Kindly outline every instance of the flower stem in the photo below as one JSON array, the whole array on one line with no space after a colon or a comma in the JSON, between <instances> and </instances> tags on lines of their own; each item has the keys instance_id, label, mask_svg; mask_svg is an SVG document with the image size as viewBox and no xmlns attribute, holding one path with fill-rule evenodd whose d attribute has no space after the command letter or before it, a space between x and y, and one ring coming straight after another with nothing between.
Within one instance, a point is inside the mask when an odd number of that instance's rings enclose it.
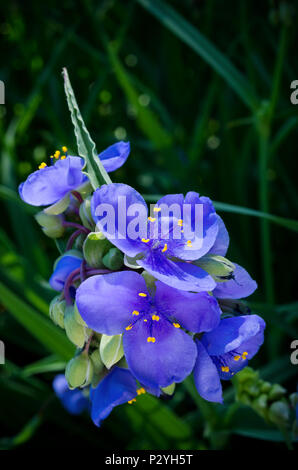
<instances>
[{"instance_id":1,"label":"flower stem","mask_svg":"<svg viewBox=\"0 0 298 470\"><path fill-rule=\"evenodd\" d=\"M82 225L77 223L64 221L63 224L64 227L68 228L74 228L78 229L87 234L91 233L89 232L91 231Z\"/></svg>"}]
</instances>

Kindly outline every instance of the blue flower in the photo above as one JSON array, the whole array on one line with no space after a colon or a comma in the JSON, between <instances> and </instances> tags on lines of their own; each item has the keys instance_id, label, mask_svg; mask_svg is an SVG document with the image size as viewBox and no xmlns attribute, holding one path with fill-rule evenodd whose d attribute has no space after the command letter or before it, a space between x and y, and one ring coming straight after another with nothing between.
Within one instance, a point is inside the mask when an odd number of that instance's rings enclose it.
<instances>
[{"instance_id":1,"label":"blue flower","mask_svg":"<svg viewBox=\"0 0 298 470\"><path fill-rule=\"evenodd\" d=\"M216 299L205 292L191 293L175 289L157 280L155 294L148 292L144 278L138 273L131 271L124 271L115 273L90 277L81 284L76 293L76 301L80 314L88 327L100 333L110 335L123 334L123 344L125 356L129 367L133 375L145 386L155 390L161 387L166 387L175 382L180 382L191 373L194 366L197 353L194 341L182 328L197 333L210 331L218 325L221 312Z\"/></svg>"},{"instance_id":2,"label":"blue flower","mask_svg":"<svg viewBox=\"0 0 298 470\"><path fill-rule=\"evenodd\" d=\"M90 397L92 405L91 408L91 417L94 423L98 426L100 426L103 420L110 414L114 407L126 403L132 403L137 395L145 392L146 391L142 388L137 389L137 384L135 379L129 370L121 368L115 367L97 386L95 389L91 388Z\"/></svg>"},{"instance_id":3,"label":"blue flower","mask_svg":"<svg viewBox=\"0 0 298 470\"><path fill-rule=\"evenodd\" d=\"M197 358L194 370L194 379L199 394L205 399L209 401L222 403L222 388L220 380L227 380L246 366L248 362L258 351L264 340L265 321L257 315L249 315L223 319L217 327L210 332L204 334L200 340L196 340L197 348Z\"/></svg>"},{"instance_id":4,"label":"blue flower","mask_svg":"<svg viewBox=\"0 0 298 470\"><path fill-rule=\"evenodd\" d=\"M72 251L67 252L62 256L57 259L54 267L54 271L52 275L49 280L49 283L52 288L57 291L62 291L64 287L65 282L69 275L76 269L80 268L82 261L82 257L80 253L76 253L73 249Z\"/></svg>"},{"instance_id":5,"label":"blue flower","mask_svg":"<svg viewBox=\"0 0 298 470\"><path fill-rule=\"evenodd\" d=\"M84 164L84 160L76 156L66 156L64 155L52 165L48 166L44 163L40 165L40 169L29 175L26 181L20 184L19 189L20 196L23 201L34 206L49 206L57 203L69 195L71 191L80 189L89 179L84 175L82 171ZM98 155L107 171L111 172L122 166L125 162L130 152L130 146L129 142L121 142L112 145Z\"/></svg>"},{"instance_id":6,"label":"blue flower","mask_svg":"<svg viewBox=\"0 0 298 470\"><path fill-rule=\"evenodd\" d=\"M89 408L89 402L82 390L76 389L73 390L69 389L66 378L63 374L58 374L54 379L52 385L56 395L60 400L63 406L69 413L74 415L78 415Z\"/></svg>"},{"instance_id":7,"label":"blue flower","mask_svg":"<svg viewBox=\"0 0 298 470\"><path fill-rule=\"evenodd\" d=\"M153 210L154 217L148 215L148 208L142 196L130 186L123 184L104 185L93 194L91 205L92 215L98 227L110 241L129 257L137 257L136 263L162 282L178 289L197 292L214 290L216 283L205 270L189 262L198 259L209 252L216 242L219 226L219 219L209 198L201 197L196 193L190 191L185 197L181 194L165 196L158 201ZM138 211L142 210L142 220L148 222L147 233L134 238L130 234L128 229L135 220L135 213L131 216L131 209L137 207ZM159 217L159 213L162 205L170 208L172 204L176 205L180 214L184 214L182 205L187 204L191 209L185 220L175 218L175 216ZM195 207L199 205L203 206L202 236L198 236L195 229ZM107 205L113 209L115 220L114 224L106 223L107 219L105 215L97 212ZM164 234L162 226L168 220L169 229ZM124 198L127 210L122 208L121 203ZM155 232L155 237L150 239L149 232ZM180 237L176 236L180 229Z\"/></svg>"},{"instance_id":8,"label":"blue flower","mask_svg":"<svg viewBox=\"0 0 298 470\"><path fill-rule=\"evenodd\" d=\"M235 263L232 263L235 265L235 269L233 273L232 279L221 283L218 283L216 287L213 291L213 295L221 299L239 299L247 297L253 293L257 289L257 284L250 276L244 268Z\"/></svg>"}]
</instances>

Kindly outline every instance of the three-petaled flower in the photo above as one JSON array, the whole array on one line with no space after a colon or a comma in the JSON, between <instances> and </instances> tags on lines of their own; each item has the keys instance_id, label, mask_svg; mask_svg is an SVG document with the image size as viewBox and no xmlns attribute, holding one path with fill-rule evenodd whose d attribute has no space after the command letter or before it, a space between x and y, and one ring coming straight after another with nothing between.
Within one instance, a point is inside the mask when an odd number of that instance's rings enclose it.
<instances>
[{"instance_id":1,"label":"three-petaled flower","mask_svg":"<svg viewBox=\"0 0 298 470\"><path fill-rule=\"evenodd\" d=\"M149 292L143 276L133 271L125 271L116 273L94 276L84 281L77 290L76 297L77 306L81 316L88 326L97 332L109 335L123 334L123 346L127 363L133 375L145 386L156 390L160 387L166 387L175 382L180 382L191 373L195 363L197 352L193 338L182 329L195 333L210 331L218 325L220 318L221 311L215 298L211 296L206 292L191 293L175 289L157 280L155 293Z\"/></svg>"}]
</instances>

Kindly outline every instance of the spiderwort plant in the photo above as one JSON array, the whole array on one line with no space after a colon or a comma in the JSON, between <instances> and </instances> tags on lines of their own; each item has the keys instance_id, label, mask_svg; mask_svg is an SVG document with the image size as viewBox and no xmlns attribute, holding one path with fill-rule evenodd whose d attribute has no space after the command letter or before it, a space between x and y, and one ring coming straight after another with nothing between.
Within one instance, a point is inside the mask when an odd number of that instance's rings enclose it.
<instances>
[{"instance_id":1,"label":"spiderwort plant","mask_svg":"<svg viewBox=\"0 0 298 470\"><path fill-rule=\"evenodd\" d=\"M112 184L106 172L114 171L126 161L130 150L130 143L118 142L98 155L80 112L65 68L63 74L68 105L75 130L79 156L69 156L66 147L54 153L51 167L44 163L19 187L20 197L30 205L47 207L35 217L46 235L60 240L57 244L62 252L55 264L49 285L59 293L51 303L49 315L57 326L65 330L67 336L77 347L75 355L66 366L66 376L56 376L53 385L55 392L70 413L77 413L91 407L91 417L98 427L116 406L127 402L131 404L146 392L158 397L193 373L198 393L208 401L222 402L221 380L229 379L243 368L256 353L263 342L264 321L257 315L248 315L233 307L235 300L246 297L253 293L257 285L244 268L226 258L229 242L228 231L210 199L195 192L165 196L149 209L142 196L133 188L125 184Z\"/></svg>"}]
</instances>

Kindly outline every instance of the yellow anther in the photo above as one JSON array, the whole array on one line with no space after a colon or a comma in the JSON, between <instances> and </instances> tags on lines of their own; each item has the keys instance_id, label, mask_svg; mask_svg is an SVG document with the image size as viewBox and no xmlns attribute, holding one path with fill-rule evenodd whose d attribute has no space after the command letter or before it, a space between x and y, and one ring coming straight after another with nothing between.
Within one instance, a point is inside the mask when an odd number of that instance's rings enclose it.
<instances>
[{"instance_id":1,"label":"yellow anther","mask_svg":"<svg viewBox=\"0 0 298 470\"><path fill-rule=\"evenodd\" d=\"M58 151L55 151L54 156L56 159L59 158L60 154L60 151L56 150Z\"/></svg>"},{"instance_id":2,"label":"yellow anther","mask_svg":"<svg viewBox=\"0 0 298 470\"><path fill-rule=\"evenodd\" d=\"M166 242L162 250L162 252L168 251L167 250L168 248Z\"/></svg>"},{"instance_id":3,"label":"yellow anther","mask_svg":"<svg viewBox=\"0 0 298 470\"><path fill-rule=\"evenodd\" d=\"M128 404L133 404L131 403L136 402L136 400L134 397L133 399L128 401Z\"/></svg>"},{"instance_id":4,"label":"yellow anther","mask_svg":"<svg viewBox=\"0 0 298 470\"><path fill-rule=\"evenodd\" d=\"M222 372L229 372L229 367L225 366L222 366L221 368Z\"/></svg>"},{"instance_id":5,"label":"yellow anther","mask_svg":"<svg viewBox=\"0 0 298 470\"><path fill-rule=\"evenodd\" d=\"M151 222L155 222L156 220L156 218L154 218L150 216L149 215L148 220Z\"/></svg>"},{"instance_id":6,"label":"yellow anther","mask_svg":"<svg viewBox=\"0 0 298 470\"><path fill-rule=\"evenodd\" d=\"M137 390L137 395L145 394L146 392L146 391L143 387L138 389Z\"/></svg>"},{"instance_id":7,"label":"yellow anther","mask_svg":"<svg viewBox=\"0 0 298 470\"><path fill-rule=\"evenodd\" d=\"M61 155L61 160L67 159L66 158L66 156L64 154L62 157Z\"/></svg>"},{"instance_id":8,"label":"yellow anther","mask_svg":"<svg viewBox=\"0 0 298 470\"><path fill-rule=\"evenodd\" d=\"M68 149L67 148L66 146L63 146L62 149L63 152L66 153Z\"/></svg>"},{"instance_id":9,"label":"yellow anther","mask_svg":"<svg viewBox=\"0 0 298 470\"><path fill-rule=\"evenodd\" d=\"M183 221L184 220L180 219L178 221L178 226L182 227L183 223Z\"/></svg>"},{"instance_id":10,"label":"yellow anther","mask_svg":"<svg viewBox=\"0 0 298 470\"><path fill-rule=\"evenodd\" d=\"M50 159L53 159L55 157L52 155L51 154Z\"/></svg>"},{"instance_id":11,"label":"yellow anther","mask_svg":"<svg viewBox=\"0 0 298 470\"><path fill-rule=\"evenodd\" d=\"M132 315L134 315L138 316L140 312L135 310L132 312Z\"/></svg>"},{"instance_id":12,"label":"yellow anther","mask_svg":"<svg viewBox=\"0 0 298 470\"><path fill-rule=\"evenodd\" d=\"M234 355L234 360L237 361L239 361L241 357L240 355L236 355L235 357Z\"/></svg>"},{"instance_id":13,"label":"yellow anther","mask_svg":"<svg viewBox=\"0 0 298 470\"><path fill-rule=\"evenodd\" d=\"M150 239L148 239L142 238L141 241L145 243L148 243Z\"/></svg>"},{"instance_id":14,"label":"yellow anther","mask_svg":"<svg viewBox=\"0 0 298 470\"><path fill-rule=\"evenodd\" d=\"M242 354L242 358L243 360L247 359L248 352L247 354L247 352L243 352Z\"/></svg>"},{"instance_id":15,"label":"yellow anther","mask_svg":"<svg viewBox=\"0 0 298 470\"><path fill-rule=\"evenodd\" d=\"M190 239L189 241L188 239L187 244L188 247L192 247L192 243Z\"/></svg>"},{"instance_id":16,"label":"yellow anther","mask_svg":"<svg viewBox=\"0 0 298 470\"><path fill-rule=\"evenodd\" d=\"M180 328L181 327L179 323L173 323L173 326L176 328Z\"/></svg>"},{"instance_id":17,"label":"yellow anther","mask_svg":"<svg viewBox=\"0 0 298 470\"><path fill-rule=\"evenodd\" d=\"M131 324L127 326L126 329L128 331L132 329L133 325Z\"/></svg>"},{"instance_id":18,"label":"yellow anther","mask_svg":"<svg viewBox=\"0 0 298 470\"><path fill-rule=\"evenodd\" d=\"M140 292L138 295L141 297L147 297L147 294L145 293Z\"/></svg>"},{"instance_id":19,"label":"yellow anther","mask_svg":"<svg viewBox=\"0 0 298 470\"><path fill-rule=\"evenodd\" d=\"M152 210L155 212L160 212L161 210L161 208L156 207Z\"/></svg>"},{"instance_id":20,"label":"yellow anther","mask_svg":"<svg viewBox=\"0 0 298 470\"><path fill-rule=\"evenodd\" d=\"M47 168L47 164L44 162L42 162L39 166L38 168L41 169L45 168L46 166Z\"/></svg>"},{"instance_id":21,"label":"yellow anther","mask_svg":"<svg viewBox=\"0 0 298 470\"><path fill-rule=\"evenodd\" d=\"M147 319L144 319L144 322L147 322Z\"/></svg>"},{"instance_id":22,"label":"yellow anther","mask_svg":"<svg viewBox=\"0 0 298 470\"><path fill-rule=\"evenodd\" d=\"M152 314L152 320L159 321L160 317L159 316L154 314L153 316Z\"/></svg>"},{"instance_id":23,"label":"yellow anther","mask_svg":"<svg viewBox=\"0 0 298 470\"><path fill-rule=\"evenodd\" d=\"M153 337L149 337L148 336L147 341L149 344L150 342L155 343L156 341L157 340Z\"/></svg>"}]
</instances>

